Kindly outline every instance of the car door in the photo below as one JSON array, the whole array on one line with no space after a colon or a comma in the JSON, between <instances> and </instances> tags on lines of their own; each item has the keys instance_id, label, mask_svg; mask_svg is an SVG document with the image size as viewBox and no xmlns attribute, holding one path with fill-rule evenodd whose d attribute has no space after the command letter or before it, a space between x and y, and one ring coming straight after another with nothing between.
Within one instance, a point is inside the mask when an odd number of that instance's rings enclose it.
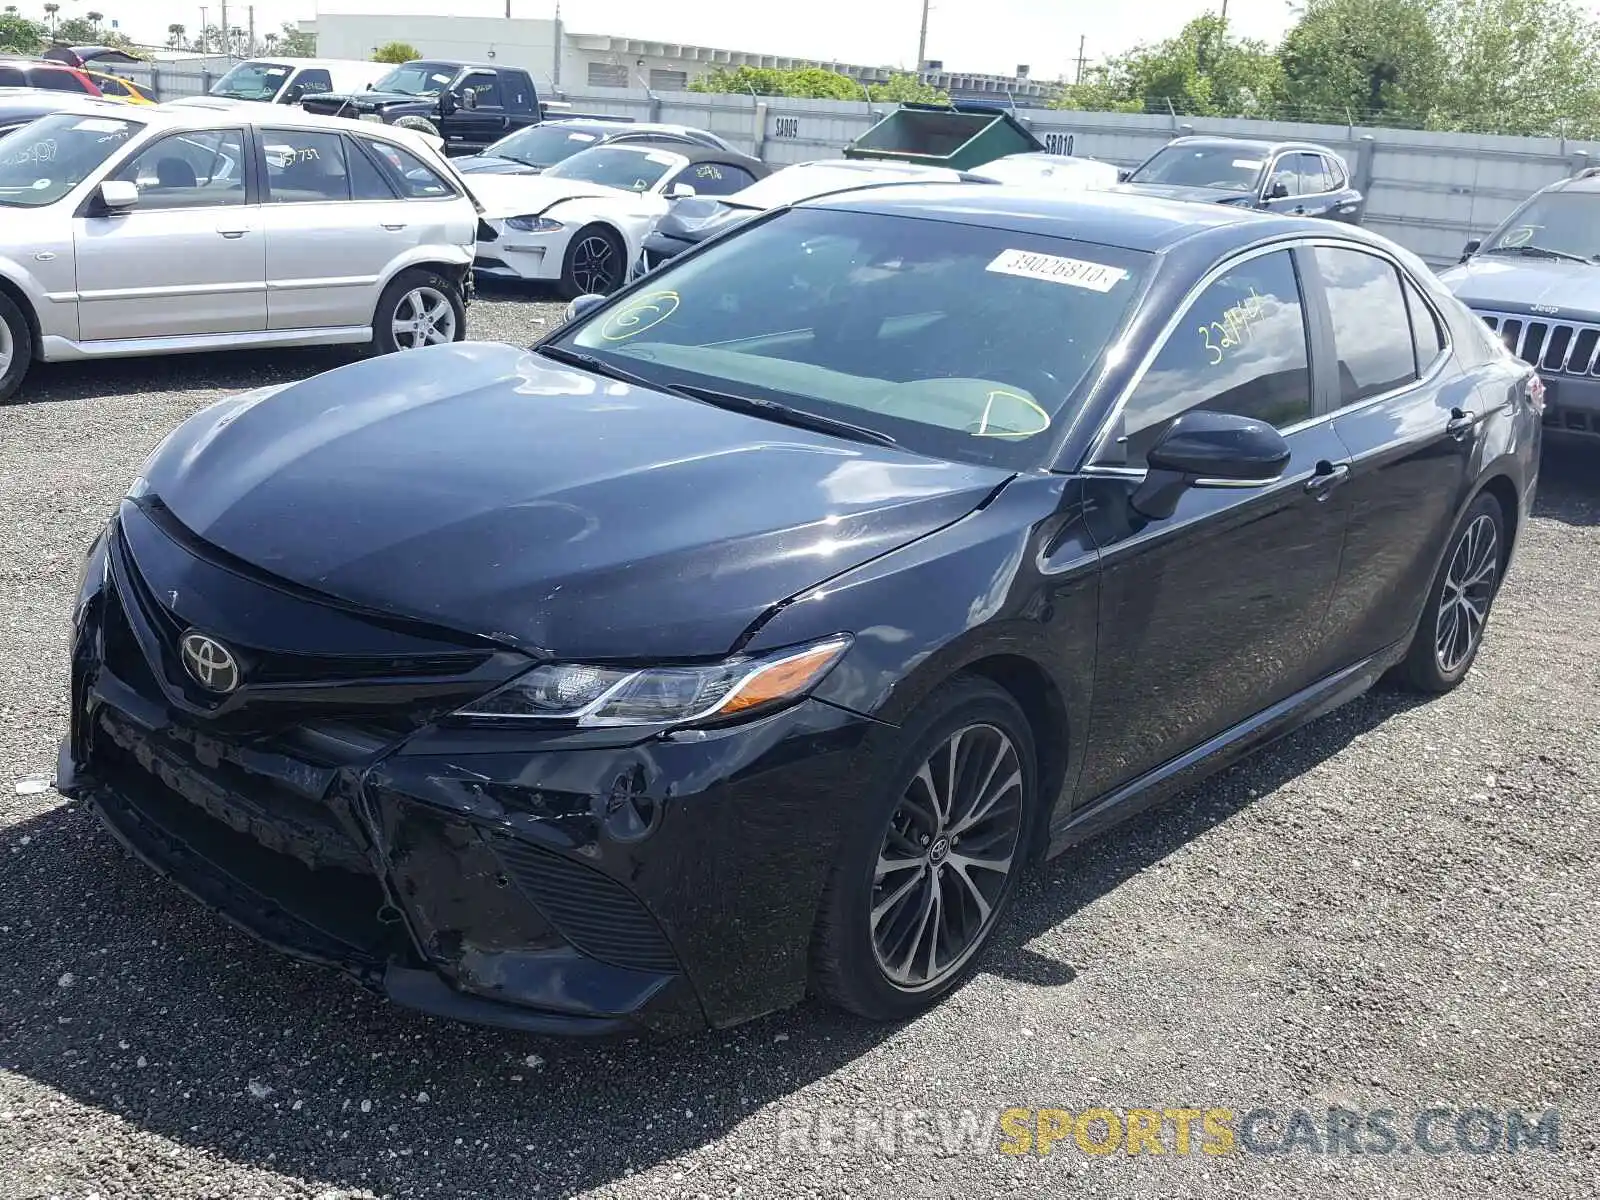
<instances>
[{"instance_id":1,"label":"car door","mask_svg":"<svg viewBox=\"0 0 1600 1200\"><path fill-rule=\"evenodd\" d=\"M337 131L263 127L259 132L259 158L264 181L263 211L266 234L267 324L271 330L366 326L371 321L380 284L390 263L417 237L402 200L360 148Z\"/></svg>"},{"instance_id":2,"label":"car door","mask_svg":"<svg viewBox=\"0 0 1600 1200\"><path fill-rule=\"evenodd\" d=\"M241 128L170 132L147 145L107 177L136 184L139 202L131 209L110 215L88 204L73 221L81 338L86 341L152 337L178 337L260 331L267 327L265 242L259 205L250 188L246 132Z\"/></svg>"},{"instance_id":3,"label":"car door","mask_svg":"<svg viewBox=\"0 0 1600 1200\"><path fill-rule=\"evenodd\" d=\"M1363 247L1323 245L1313 251L1313 285L1323 290L1334 353L1324 364L1336 407L1332 424L1351 456L1351 481L1345 490L1351 511L1342 572L1329 615L1330 634L1346 647L1350 661L1374 654L1409 637L1469 480L1481 403L1472 380L1455 368L1448 354L1446 328L1428 301L1391 258Z\"/></svg>"},{"instance_id":4,"label":"car door","mask_svg":"<svg viewBox=\"0 0 1600 1200\"><path fill-rule=\"evenodd\" d=\"M444 120L441 130L452 153L475 152L498 140L510 130L511 123L497 72L480 70L467 73L450 89L458 95L473 92L477 106L471 109L459 104L453 114Z\"/></svg>"},{"instance_id":5,"label":"car door","mask_svg":"<svg viewBox=\"0 0 1600 1200\"><path fill-rule=\"evenodd\" d=\"M1313 215L1310 210L1316 203L1315 198L1306 196L1307 185L1321 186L1320 160L1308 164L1304 160L1308 158L1316 159L1315 155L1307 155L1300 152L1283 152L1275 159L1268 175L1264 205L1268 210L1286 215Z\"/></svg>"},{"instance_id":6,"label":"car door","mask_svg":"<svg viewBox=\"0 0 1600 1200\"><path fill-rule=\"evenodd\" d=\"M1087 470L1089 510L1102 557L1099 646L1082 792L1095 798L1209 741L1319 680L1332 668L1322 626L1338 575L1346 511L1338 483L1348 466L1343 446L1327 420L1316 417L1314 332L1298 279L1296 255L1282 248L1247 254L1226 264L1167 332L1165 342L1135 385ZM1132 511L1126 499L1143 474L1143 455L1173 418L1196 408L1261 418L1282 430L1292 454L1285 471L1271 483L1246 486L1195 486L1184 492L1172 517L1148 521Z\"/></svg>"},{"instance_id":7,"label":"car door","mask_svg":"<svg viewBox=\"0 0 1600 1200\"><path fill-rule=\"evenodd\" d=\"M1350 186L1348 170L1342 160L1335 155L1322 155L1330 193L1328 210L1324 215L1344 223L1360 224L1362 195Z\"/></svg>"}]
</instances>

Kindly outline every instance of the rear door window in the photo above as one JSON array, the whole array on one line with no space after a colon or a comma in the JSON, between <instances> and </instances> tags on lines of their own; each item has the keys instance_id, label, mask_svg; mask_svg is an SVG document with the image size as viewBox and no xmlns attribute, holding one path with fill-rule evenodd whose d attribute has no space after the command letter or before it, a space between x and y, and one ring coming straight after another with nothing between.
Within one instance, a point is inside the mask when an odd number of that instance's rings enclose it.
<instances>
[{"instance_id":1,"label":"rear door window","mask_svg":"<svg viewBox=\"0 0 1600 1200\"><path fill-rule=\"evenodd\" d=\"M450 197L458 194L455 188L436 171L411 152L392 143L367 139L360 140L376 155L391 183L402 197L414 199L429 199Z\"/></svg>"},{"instance_id":2,"label":"rear door window","mask_svg":"<svg viewBox=\"0 0 1600 1200\"><path fill-rule=\"evenodd\" d=\"M267 184L267 200L273 203L310 203L350 200L350 182L343 140L338 133L264 128L260 132Z\"/></svg>"},{"instance_id":3,"label":"rear door window","mask_svg":"<svg viewBox=\"0 0 1600 1200\"><path fill-rule=\"evenodd\" d=\"M1321 246L1312 252L1328 299L1333 328L1341 406L1354 404L1401 388L1418 379L1417 352L1398 270L1387 260L1365 252Z\"/></svg>"}]
</instances>

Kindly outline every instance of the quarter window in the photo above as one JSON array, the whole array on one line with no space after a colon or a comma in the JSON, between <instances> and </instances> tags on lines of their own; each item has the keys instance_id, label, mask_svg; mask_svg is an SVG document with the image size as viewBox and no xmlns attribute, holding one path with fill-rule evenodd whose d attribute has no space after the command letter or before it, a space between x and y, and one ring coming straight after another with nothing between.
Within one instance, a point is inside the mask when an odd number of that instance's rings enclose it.
<instances>
[{"instance_id":1,"label":"quarter window","mask_svg":"<svg viewBox=\"0 0 1600 1200\"><path fill-rule=\"evenodd\" d=\"M370 156L359 149L346 145L353 200L395 200L398 195L388 176L389 172L380 169Z\"/></svg>"},{"instance_id":2,"label":"quarter window","mask_svg":"<svg viewBox=\"0 0 1600 1200\"><path fill-rule=\"evenodd\" d=\"M1417 355L1398 272L1387 260L1360 251L1319 247L1313 253L1328 298L1339 379L1339 404L1348 405L1403 387L1417 378Z\"/></svg>"},{"instance_id":3,"label":"quarter window","mask_svg":"<svg viewBox=\"0 0 1600 1200\"><path fill-rule=\"evenodd\" d=\"M1445 348L1445 343L1437 316L1431 307L1422 296L1415 284L1407 278L1404 283L1407 304L1410 312L1416 355L1417 370L1419 375L1424 373Z\"/></svg>"},{"instance_id":4,"label":"quarter window","mask_svg":"<svg viewBox=\"0 0 1600 1200\"><path fill-rule=\"evenodd\" d=\"M364 144L376 154L390 177L391 184L399 190L401 196L413 199L425 199L455 196L457 191L435 171L410 152L391 143L364 140Z\"/></svg>"},{"instance_id":5,"label":"quarter window","mask_svg":"<svg viewBox=\"0 0 1600 1200\"><path fill-rule=\"evenodd\" d=\"M267 199L274 203L300 203L350 200L351 191L343 140L338 134L300 130L262 129L261 136L266 167Z\"/></svg>"},{"instance_id":6,"label":"quarter window","mask_svg":"<svg viewBox=\"0 0 1600 1200\"><path fill-rule=\"evenodd\" d=\"M1308 344L1303 303L1293 259L1288 251L1278 251L1242 262L1210 284L1174 330L1124 408L1120 444L1126 454L1111 461L1143 467L1147 450L1175 417L1192 410L1207 410L1260 419L1282 429L1312 416Z\"/></svg>"},{"instance_id":7,"label":"quarter window","mask_svg":"<svg viewBox=\"0 0 1600 1200\"><path fill-rule=\"evenodd\" d=\"M230 129L170 134L150 144L116 172L116 180L135 183L140 195L139 210L147 210L242 205L246 199L243 171L244 141L242 130Z\"/></svg>"}]
</instances>

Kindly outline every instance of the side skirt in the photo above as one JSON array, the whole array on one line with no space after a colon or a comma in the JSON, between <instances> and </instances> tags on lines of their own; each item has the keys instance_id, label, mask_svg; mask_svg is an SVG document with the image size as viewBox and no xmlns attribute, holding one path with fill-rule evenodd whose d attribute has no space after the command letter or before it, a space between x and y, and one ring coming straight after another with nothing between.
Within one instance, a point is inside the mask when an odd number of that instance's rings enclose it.
<instances>
[{"instance_id":1,"label":"side skirt","mask_svg":"<svg viewBox=\"0 0 1600 1200\"><path fill-rule=\"evenodd\" d=\"M1164 764L1098 798L1052 825L1046 856L1052 856L1093 837L1164 800L1179 791L1210 776L1239 759L1366 692L1391 667L1405 656L1405 642L1319 681Z\"/></svg>"},{"instance_id":2,"label":"side skirt","mask_svg":"<svg viewBox=\"0 0 1600 1200\"><path fill-rule=\"evenodd\" d=\"M372 340L371 326L286 330L247 331L233 333L86 341L74 341L57 335L41 338L40 360L51 363L110 358L150 356L161 354L261 348L362 344Z\"/></svg>"}]
</instances>

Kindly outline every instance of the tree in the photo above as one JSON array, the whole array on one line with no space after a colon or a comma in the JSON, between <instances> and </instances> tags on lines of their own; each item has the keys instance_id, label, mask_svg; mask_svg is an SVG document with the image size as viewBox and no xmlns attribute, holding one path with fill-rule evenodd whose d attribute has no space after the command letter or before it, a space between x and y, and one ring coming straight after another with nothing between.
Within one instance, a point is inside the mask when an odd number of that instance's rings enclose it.
<instances>
[{"instance_id":1,"label":"tree","mask_svg":"<svg viewBox=\"0 0 1600 1200\"><path fill-rule=\"evenodd\" d=\"M869 86L868 91L871 100L875 102L949 104L948 93L924 82L918 76L908 73L896 73L886 83Z\"/></svg>"},{"instance_id":2,"label":"tree","mask_svg":"<svg viewBox=\"0 0 1600 1200\"><path fill-rule=\"evenodd\" d=\"M1067 86L1057 104L1061 107L1080 108L1107 104L1123 110L1170 111L1185 115L1272 116L1283 94L1284 78L1281 63L1264 43L1251 39L1230 39L1220 17L1209 14L1190 20L1175 37L1153 44L1144 44L1096 69L1087 83Z\"/></svg>"},{"instance_id":3,"label":"tree","mask_svg":"<svg viewBox=\"0 0 1600 1200\"><path fill-rule=\"evenodd\" d=\"M376 48L371 60L378 63L401 64L419 59L423 56L416 48L405 42L393 41Z\"/></svg>"},{"instance_id":4,"label":"tree","mask_svg":"<svg viewBox=\"0 0 1600 1200\"><path fill-rule=\"evenodd\" d=\"M1435 26L1448 64L1439 84L1433 126L1439 128L1489 129L1503 133L1592 137L1600 132L1600 22L1569 0L1453 0L1447 18L1440 17Z\"/></svg>"},{"instance_id":5,"label":"tree","mask_svg":"<svg viewBox=\"0 0 1600 1200\"><path fill-rule=\"evenodd\" d=\"M100 41L98 29L88 20L82 17L74 17L60 22L54 33L55 39L68 45L82 45L95 44Z\"/></svg>"},{"instance_id":6,"label":"tree","mask_svg":"<svg viewBox=\"0 0 1600 1200\"><path fill-rule=\"evenodd\" d=\"M277 54L283 57L291 57L308 58L316 56L316 39L315 34L300 30L294 23L285 22L278 40Z\"/></svg>"},{"instance_id":7,"label":"tree","mask_svg":"<svg viewBox=\"0 0 1600 1200\"><path fill-rule=\"evenodd\" d=\"M729 93L851 100L865 100L867 96L862 84L848 76L822 68L802 68L790 70L742 66L731 70L719 68L690 82L688 90L702 92Z\"/></svg>"},{"instance_id":8,"label":"tree","mask_svg":"<svg viewBox=\"0 0 1600 1200\"><path fill-rule=\"evenodd\" d=\"M183 45L187 27L180 23L169 24L167 29L168 37L167 46L172 49L180 49Z\"/></svg>"},{"instance_id":9,"label":"tree","mask_svg":"<svg viewBox=\"0 0 1600 1200\"><path fill-rule=\"evenodd\" d=\"M1308 120L1367 122L1381 120L1387 124L1423 125L1427 120L1444 67L1442 50L1433 25L1437 0L1310 0L1297 23L1290 29L1278 53L1285 72L1285 94L1290 114Z\"/></svg>"},{"instance_id":10,"label":"tree","mask_svg":"<svg viewBox=\"0 0 1600 1200\"><path fill-rule=\"evenodd\" d=\"M48 32L43 24L20 17L13 8L0 16L0 51L30 55L38 53L44 48Z\"/></svg>"},{"instance_id":11,"label":"tree","mask_svg":"<svg viewBox=\"0 0 1600 1200\"><path fill-rule=\"evenodd\" d=\"M97 11L88 11L85 15L95 33L98 38L100 22L104 19L104 14Z\"/></svg>"},{"instance_id":12,"label":"tree","mask_svg":"<svg viewBox=\"0 0 1600 1200\"><path fill-rule=\"evenodd\" d=\"M47 17L50 29L50 35L54 38L56 30L57 16L60 10L60 3L52 2L43 4L43 10Z\"/></svg>"}]
</instances>

